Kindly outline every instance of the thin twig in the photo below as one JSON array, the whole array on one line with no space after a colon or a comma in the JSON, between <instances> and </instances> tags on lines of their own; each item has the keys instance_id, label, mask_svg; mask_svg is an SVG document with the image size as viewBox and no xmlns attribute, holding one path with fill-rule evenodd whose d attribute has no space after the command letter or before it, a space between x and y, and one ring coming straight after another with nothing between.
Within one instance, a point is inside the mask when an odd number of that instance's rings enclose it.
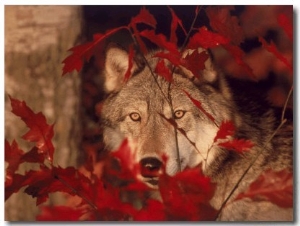
<instances>
[{"instance_id":1,"label":"thin twig","mask_svg":"<svg viewBox=\"0 0 300 226\"><path fill-rule=\"evenodd\" d=\"M63 184L67 187L74 193L80 197L90 205L94 210L98 211L98 209L96 205L91 201L83 195L80 193L69 184L57 175L55 175L53 176L57 179Z\"/></svg>"},{"instance_id":2,"label":"thin twig","mask_svg":"<svg viewBox=\"0 0 300 226\"><path fill-rule=\"evenodd\" d=\"M129 30L130 34L136 47L137 49L138 47L139 52L147 66L150 71L151 74L155 82L163 96L167 101L170 104L168 99L164 92L163 92L162 88L159 84L157 78L154 73L148 61L143 53L140 48L138 43L137 42L136 38L134 37L134 33L133 33L130 28Z\"/></svg>"},{"instance_id":3,"label":"thin twig","mask_svg":"<svg viewBox=\"0 0 300 226\"><path fill-rule=\"evenodd\" d=\"M181 48L181 52L186 46L188 41L192 31L193 31L195 23L201 10L202 6L200 8L196 13L190 28L188 33L187 34L187 35Z\"/></svg>"},{"instance_id":4,"label":"thin twig","mask_svg":"<svg viewBox=\"0 0 300 226\"><path fill-rule=\"evenodd\" d=\"M177 163L179 171L181 171L181 164L179 147L178 142L178 133L177 130L179 129L174 126L174 131L176 147ZM199 9L196 13L196 14L190 28L188 33L185 39L180 51L182 52L182 51L185 47L188 41L192 31L194 27L194 25L201 9ZM171 90L171 82L169 82L168 89L168 97L169 99L172 116L172 119L175 120L175 114L172 101ZM173 65L171 75L172 78L175 71L176 67L176 66ZM194 146L197 150L200 153L195 144L194 145ZM192 143L188 138L189 137L185 136L189 142L190 141Z\"/></svg>"},{"instance_id":5,"label":"thin twig","mask_svg":"<svg viewBox=\"0 0 300 226\"><path fill-rule=\"evenodd\" d=\"M281 117L281 121L285 120L284 119L285 114L288 102L293 91L293 86L291 86L291 87L288 94L283 108Z\"/></svg>"}]
</instances>

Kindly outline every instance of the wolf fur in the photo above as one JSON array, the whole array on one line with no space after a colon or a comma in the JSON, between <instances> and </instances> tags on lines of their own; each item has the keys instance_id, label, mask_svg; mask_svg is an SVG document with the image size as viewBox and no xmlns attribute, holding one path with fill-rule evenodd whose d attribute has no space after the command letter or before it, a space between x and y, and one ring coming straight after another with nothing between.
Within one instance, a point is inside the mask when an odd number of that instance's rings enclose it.
<instances>
[{"instance_id":1,"label":"wolf fur","mask_svg":"<svg viewBox=\"0 0 300 226\"><path fill-rule=\"evenodd\" d=\"M243 191L265 170L270 168L276 171L287 168L292 171L293 125L291 120L270 139L279 122L278 116L282 112L273 108L264 100L259 92L259 84L253 84L227 78L215 69L210 59L206 63L206 68L203 72L201 80L191 80L192 75L190 71L184 68L178 68L174 71L173 80L171 84L163 78L152 73L158 61L150 52L146 58L148 63L139 57L135 57L131 73L132 75L128 82L124 82L124 75L128 68L128 53L114 44L107 47L104 73L106 80L105 86L109 95L104 103L101 117L104 130L104 142L109 150L116 150L126 137L136 152L136 161L140 162L151 168L159 167L162 155L166 155L168 159L166 166L166 172L171 176L186 168L202 165L204 173L217 183L217 188L211 203L216 209L220 208L225 199L258 152L262 151L257 160L232 196L231 201L238 194ZM255 201L245 198L238 201L228 203L222 211L218 219L222 221L293 221L293 208L281 208L271 202ZM212 145L218 129L217 125L226 120L230 120L236 125L235 138L251 140L254 144L253 148L243 155ZM184 91L200 102L205 111L214 117L215 123L211 120L193 104ZM178 127L184 130L188 138L178 131L176 140L174 127L166 119L174 118ZM150 183L154 179L145 177L143 180ZM167 100L171 97L171 103ZM196 144L192 145L190 141Z\"/></svg>"}]
</instances>

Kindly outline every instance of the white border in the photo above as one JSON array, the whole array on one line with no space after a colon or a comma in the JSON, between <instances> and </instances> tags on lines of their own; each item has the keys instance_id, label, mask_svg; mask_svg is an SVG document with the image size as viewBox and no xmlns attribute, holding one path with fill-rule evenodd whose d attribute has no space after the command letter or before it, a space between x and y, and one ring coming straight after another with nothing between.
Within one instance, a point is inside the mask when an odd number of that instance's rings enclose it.
<instances>
[{"instance_id":1,"label":"white border","mask_svg":"<svg viewBox=\"0 0 300 226\"><path fill-rule=\"evenodd\" d=\"M0 7L0 21L3 21L0 25L0 48L1 52L0 63L1 72L0 93L0 136L2 140L0 163L4 164L4 122L4 56L4 6L7 5L99 5L99 3L106 5L136 5L138 2L138 5L187 5L197 5L205 2L193 0L183 2L177 1L159 1L157 0L132 2L124 1L124 2L112 0L108 1L73 1L59 1L55 0L51 1L46 0L42 1L30 0L32 1L21 2L17 0L10 1L6 0L1 0L2 3ZM294 167L297 171L295 174L295 203L298 208L295 211L296 224L298 225L299 221L298 213L300 201L298 191L298 179L299 173L298 160L298 156L297 152L299 151L297 138L299 125L298 115L299 111L298 106L299 94L298 89L299 85L298 73L298 59L297 55L299 52L299 44L297 43L299 38L299 1L284 0L284 2L272 1L263 2L264 4L273 5L278 5L282 4L294 6L295 21L294 22L294 46L298 48L294 52L294 65L295 79L294 84L295 90L294 99L295 107L294 105L295 113L295 130L294 134L295 144L294 150L296 159L294 162ZM1 225L10 225L10 223L4 221L4 189L1 189L1 198L0 219ZM230 1L230 5L261 5L262 1L253 0L251 1L242 1L244 2L233 0L235 1ZM229 2L210 0L209 5L225 5ZM105 223L101 222L95 223L87 223L89 225L123 225L120 223ZM0 176L1 186L4 186L4 166L0 171ZM73 222L69 223L47 223L47 225L76 225L77 223ZM32 225L32 221L27 223L13 223L13 225ZM210 223L204 222L196 224L213 225ZM147 225L157 225L157 223L147 223ZM41 222L37 222L37 225L45 224ZM78 222L79 225L86 224L82 222ZM265 225L275 225L270 223ZM168 223L168 225L174 225L169 223ZM134 223L137 225L140 223Z\"/></svg>"}]
</instances>

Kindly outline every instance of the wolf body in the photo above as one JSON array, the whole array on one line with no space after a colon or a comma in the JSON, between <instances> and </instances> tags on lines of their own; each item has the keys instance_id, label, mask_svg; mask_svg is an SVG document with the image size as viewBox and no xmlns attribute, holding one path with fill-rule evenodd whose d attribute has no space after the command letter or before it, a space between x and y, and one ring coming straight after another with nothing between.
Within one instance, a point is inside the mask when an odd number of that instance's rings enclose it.
<instances>
[{"instance_id":1,"label":"wolf body","mask_svg":"<svg viewBox=\"0 0 300 226\"><path fill-rule=\"evenodd\" d=\"M292 170L293 128L292 121L288 122L271 138L280 121L277 116L282 112L269 107L266 101L249 86L242 86L243 82L235 80L229 80L216 70L209 59L206 63L206 68L203 72L201 80L191 80L191 72L184 68L177 68L173 74L173 80L170 84L161 76L154 73L158 58L152 57L151 53L146 56L146 61L137 57L134 61L129 81L124 83L124 75L128 68L128 55L126 51L114 45L107 48L105 64L106 90L110 94L104 103L101 114L104 131L104 141L109 150L116 150L126 137L136 152L136 161L150 170L157 170L161 167L163 155L167 156L166 171L171 176L186 168L201 165L205 174L211 178L217 185L216 191L211 203L214 208L219 209L224 201L254 158L259 156L223 209L218 219L222 221L243 221L248 220L271 221L293 221L293 208L281 208L271 202L261 201L253 201L247 198L232 202L236 195L243 191L266 169L277 171L284 169ZM212 144L222 121L232 121L236 128L234 138L250 140L255 145L242 155ZM156 177L142 174L142 179L151 186L155 186ZM200 111L191 100L186 93L200 102L205 111ZM185 134L181 133L166 119L172 119ZM253 93L245 95L245 89ZM208 114L216 120L209 119ZM256 89L260 86L255 84ZM252 99L256 99L255 103Z\"/></svg>"}]
</instances>

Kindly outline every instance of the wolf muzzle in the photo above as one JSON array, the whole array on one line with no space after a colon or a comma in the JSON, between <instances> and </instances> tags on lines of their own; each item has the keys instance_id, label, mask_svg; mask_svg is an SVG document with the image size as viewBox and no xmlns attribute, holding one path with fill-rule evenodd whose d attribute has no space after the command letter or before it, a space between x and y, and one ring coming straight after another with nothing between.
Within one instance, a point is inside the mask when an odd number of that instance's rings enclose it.
<instances>
[{"instance_id":1,"label":"wolf muzzle","mask_svg":"<svg viewBox=\"0 0 300 226\"><path fill-rule=\"evenodd\" d=\"M145 182L149 183L154 186L158 184L158 179L159 175L161 172L163 164L162 163L160 160L154 157L148 157L140 160L141 174L145 180Z\"/></svg>"}]
</instances>

